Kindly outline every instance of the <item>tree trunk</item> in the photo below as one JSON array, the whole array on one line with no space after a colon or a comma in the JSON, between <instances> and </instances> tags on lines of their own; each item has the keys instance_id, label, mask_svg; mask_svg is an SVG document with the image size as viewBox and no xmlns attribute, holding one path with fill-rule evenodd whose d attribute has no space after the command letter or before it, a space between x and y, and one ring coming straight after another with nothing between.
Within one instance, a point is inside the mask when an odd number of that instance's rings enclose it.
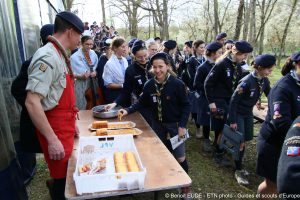
<instances>
[{"instance_id":1,"label":"tree trunk","mask_svg":"<svg viewBox=\"0 0 300 200\"><path fill-rule=\"evenodd\" d=\"M102 16L102 20L105 24L106 23L106 19L105 10L105 2L104 1L106 0L101 0Z\"/></svg>"},{"instance_id":2,"label":"tree trunk","mask_svg":"<svg viewBox=\"0 0 300 200\"><path fill-rule=\"evenodd\" d=\"M262 54L263 50L264 39L265 25L265 0L262 0L261 15L261 31L259 43L259 54Z\"/></svg>"},{"instance_id":3,"label":"tree trunk","mask_svg":"<svg viewBox=\"0 0 300 200\"><path fill-rule=\"evenodd\" d=\"M244 0L240 0L239 6L238 9L237 19L236 24L236 28L234 38L234 40L238 40L240 35L242 23L243 17L244 4Z\"/></svg>"},{"instance_id":4,"label":"tree trunk","mask_svg":"<svg viewBox=\"0 0 300 200\"><path fill-rule=\"evenodd\" d=\"M250 6L248 1L246 1L245 6L245 12L244 19L243 34L243 40L247 40L248 36L249 25L250 13Z\"/></svg>"},{"instance_id":5,"label":"tree trunk","mask_svg":"<svg viewBox=\"0 0 300 200\"><path fill-rule=\"evenodd\" d=\"M290 25L290 22L296 9L296 7L298 0L293 0L292 8L289 16L284 29L283 35L281 40L280 49L279 55L278 58L277 66L280 66L280 63L282 58L282 54L285 50L285 42L287 37L289 25Z\"/></svg>"},{"instance_id":6,"label":"tree trunk","mask_svg":"<svg viewBox=\"0 0 300 200\"><path fill-rule=\"evenodd\" d=\"M250 5L250 24L249 39L250 43L255 47L256 45L255 41L256 29L256 0L251 0ZM255 54L255 49L253 52L254 56Z\"/></svg>"},{"instance_id":7,"label":"tree trunk","mask_svg":"<svg viewBox=\"0 0 300 200\"><path fill-rule=\"evenodd\" d=\"M169 38L169 34L168 27L169 27L168 20L168 11L167 0L163 0L163 9L162 13L163 17L163 27L164 37L162 37L166 40L170 39Z\"/></svg>"},{"instance_id":8,"label":"tree trunk","mask_svg":"<svg viewBox=\"0 0 300 200\"><path fill-rule=\"evenodd\" d=\"M219 18L218 9L219 11L218 6L218 0L214 0L214 29L215 37L219 34L220 30L219 29L219 23L220 25L219 21Z\"/></svg>"},{"instance_id":9,"label":"tree trunk","mask_svg":"<svg viewBox=\"0 0 300 200\"><path fill-rule=\"evenodd\" d=\"M154 37L158 36L155 34L157 34L156 31L157 31L155 19L154 14L153 16L153 22L154 26L153 29L154 33Z\"/></svg>"}]
</instances>

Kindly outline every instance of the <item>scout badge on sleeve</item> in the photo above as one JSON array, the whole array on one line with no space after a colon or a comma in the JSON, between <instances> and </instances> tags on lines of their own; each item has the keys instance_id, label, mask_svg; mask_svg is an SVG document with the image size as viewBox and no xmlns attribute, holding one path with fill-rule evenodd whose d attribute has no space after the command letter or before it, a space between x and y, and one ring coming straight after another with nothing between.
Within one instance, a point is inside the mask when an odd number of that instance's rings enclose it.
<instances>
[{"instance_id":1,"label":"scout badge on sleeve","mask_svg":"<svg viewBox=\"0 0 300 200\"><path fill-rule=\"evenodd\" d=\"M45 72L48 66L43 63L42 62L39 68L39 70L42 70L40 71Z\"/></svg>"},{"instance_id":2,"label":"scout badge on sleeve","mask_svg":"<svg viewBox=\"0 0 300 200\"><path fill-rule=\"evenodd\" d=\"M274 105L274 112L273 119L277 119L282 117L282 115L280 113L280 102L275 102Z\"/></svg>"},{"instance_id":3,"label":"scout badge on sleeve","mask_svg":"<svg viewBox=\"0 0 300 200\"><path fill-rule=\"evenodd\" d=\"M287 156L296 156L300 155L300 147L290 146L289 146L287 150Z\"/></svg>"},{"instance_id":4,"label":"scout badge on sleeve","mask_svg":"<svg viewBox=\"0 0 300 200\"><path fill-rule=\"evenodd\" d=\"M246 85L246 83L241 83L243 84L239 86L238 89L238 94L242 94L244 91L244 89Z\"/></svg>"}]
</instances>

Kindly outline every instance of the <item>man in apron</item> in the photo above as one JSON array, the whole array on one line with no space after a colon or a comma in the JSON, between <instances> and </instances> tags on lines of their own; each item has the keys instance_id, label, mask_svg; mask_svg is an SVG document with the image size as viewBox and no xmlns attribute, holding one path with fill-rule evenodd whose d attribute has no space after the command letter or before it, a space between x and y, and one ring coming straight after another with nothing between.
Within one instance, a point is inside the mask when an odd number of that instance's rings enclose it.
<instances>
[{"instance_id":1,"label":"man in apron","mask_svg":"<svg viewBox=\"0 0 300 200\"><path fill-rule=\"evenodd\" d=\"M47 183L50 192L51 198L56 200L64 199L64 192L68 161L71 155L73 149L75 130L75 121L78 110L75 105L74 84L74 80L69 58L66 52L67 49L74 50L77 46L80 40L80 35L84 30L84 26L81 20L73 13L64 11L57 14L55 19L53 36L49 36L47 45L39 49L34 55L31 63L28 69L28 83L26 88L27 92L27 96L25 104L29 114L36 128L37 134L53 181Z\"/></svg>"}]
</instances>

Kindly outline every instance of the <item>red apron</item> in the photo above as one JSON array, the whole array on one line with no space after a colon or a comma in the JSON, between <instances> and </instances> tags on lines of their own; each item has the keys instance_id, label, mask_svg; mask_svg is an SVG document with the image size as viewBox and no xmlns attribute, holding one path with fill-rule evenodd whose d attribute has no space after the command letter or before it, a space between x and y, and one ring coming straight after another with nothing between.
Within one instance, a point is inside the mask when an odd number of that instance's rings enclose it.
<instances>
[{"instance_id":1,"label":"red apron","mask_svg":"<svg viewBox=\"0 0 300 200\"><path fill-rule=\"evenodd\" d=\"M73 149L75 129L75 125L76 115L79 109L76 107L76 103L74 91L74 81L69 74L65 73L66 77L66 87L63 92L57 106L50 110L45 112L48 121L54 132L63 145L65 153L65 157L61 160L53 160L49 158L48 149L48 145L47 141L43 135L37 130L37 134L43 151L46 162L47 162L51 177L55 179L60 179L66 177L68 161L72 153Z\"/></svg>"}]
</instances>

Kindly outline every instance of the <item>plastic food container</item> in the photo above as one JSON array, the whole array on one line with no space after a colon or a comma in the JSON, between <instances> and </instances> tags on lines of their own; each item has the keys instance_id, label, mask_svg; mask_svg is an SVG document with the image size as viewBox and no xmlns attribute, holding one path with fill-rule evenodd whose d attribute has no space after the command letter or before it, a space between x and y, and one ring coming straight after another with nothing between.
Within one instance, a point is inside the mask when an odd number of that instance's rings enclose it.
<instances>
[{"instance_id":1,"label":"plastic food container","mask_svg":"<svg viewBox=\"0 0 300 200\"><path fill-rule=\"evenodd\" d=\"M124 190L143 189L146 173L146 169L143 165L134 143L133 135L119 135L117 136L109 136L87 137L80 137L79 142L77 156L77 161L75 171L73 175L75 183L77 194L90 193L109 191ZM139 172L134 172L116 173L114 163L114 152L125 152L130 151L134 153L137 162L140 170ZM106 169L102 171L98 174L83 174L79 173L79 167L93 160L106 158ZM87 152L86 149L90 149Z\"/></svg>"}]
</instances>

